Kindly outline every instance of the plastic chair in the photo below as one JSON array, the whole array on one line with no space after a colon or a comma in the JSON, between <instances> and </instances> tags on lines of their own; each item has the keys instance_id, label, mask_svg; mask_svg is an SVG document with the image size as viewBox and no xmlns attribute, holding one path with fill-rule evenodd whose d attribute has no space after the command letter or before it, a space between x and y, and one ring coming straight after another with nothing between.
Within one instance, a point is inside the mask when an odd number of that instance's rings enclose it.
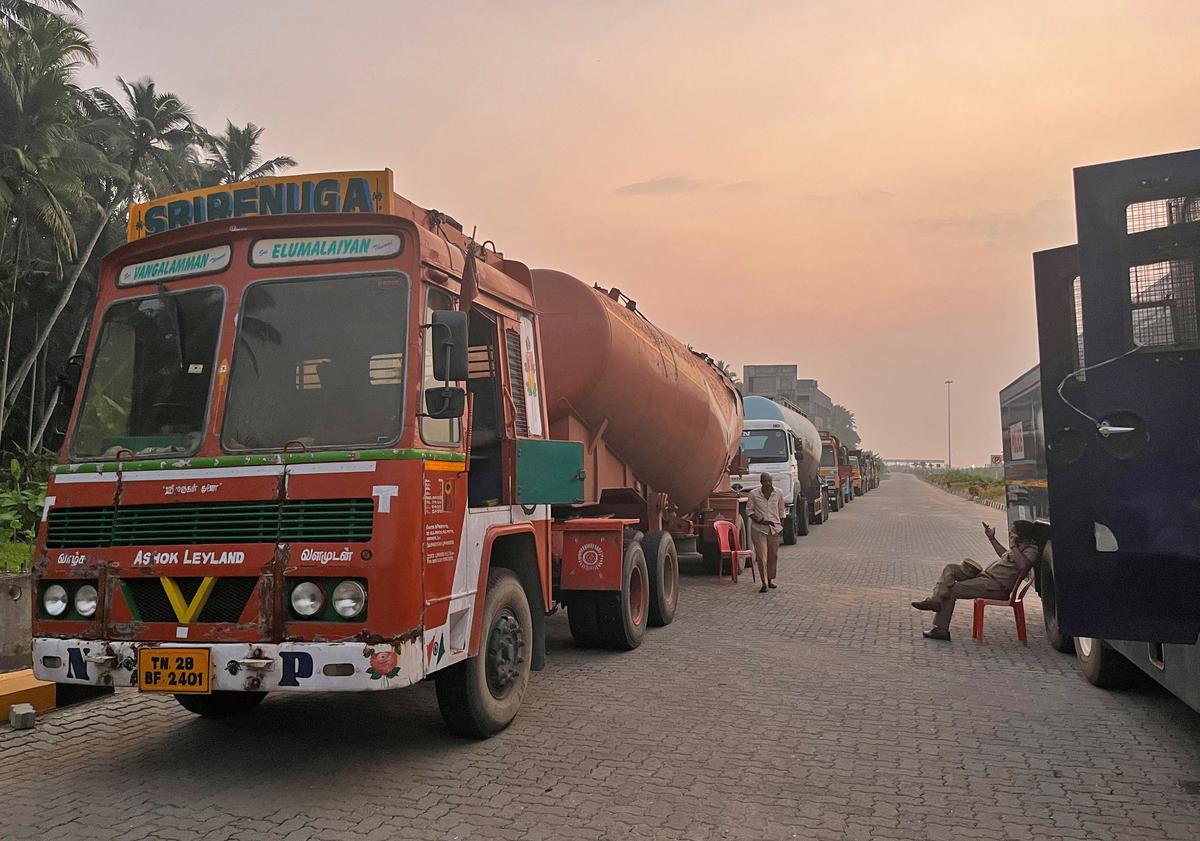
<instances>
[{"instance_id":1,"label":"plastic chair","mask_svg":"<svg viewBox=\"0 0 1200 841\"><path fill-rule=\"evenodd\" d=\"M983 644L984 620L984 613L987 605L1012 607L1018 637L1022 644L1027 646L1027 632L1023 602L1023 598L1034 580L1031 571L1016 581L1008 599L990 599L978 598L974 600L974 610L972 635L978 644Z\"/></svg>"},{"instance_id":2,"label":"plastic chair","mask_svg":"<svg viewBox=\"0 0 1200 841\"><path fill-rule=\"evenodd\" d=\"M717 538L719 555L718 566L718 578L724 577L725 559L729 558L731 583L737 583L739 575L739 562L743 553L734 523L726 520L717 520L712 525ZM754 569L751 566L752 580L756 580Z\"/></svg>"}]
</instances>

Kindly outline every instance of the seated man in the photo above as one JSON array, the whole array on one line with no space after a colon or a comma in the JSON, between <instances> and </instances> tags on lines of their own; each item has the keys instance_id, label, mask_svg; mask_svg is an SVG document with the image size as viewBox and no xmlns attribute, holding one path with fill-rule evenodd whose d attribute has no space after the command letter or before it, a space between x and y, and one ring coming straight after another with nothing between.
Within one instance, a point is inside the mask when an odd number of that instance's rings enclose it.
<instances>
[{"instance_id":1,"label":"seated man","mask_svg":"<svg viewBox=\"0 0 1200 841\"><path fill-rule=\"evenodd\" d=\"M914 608L936 612L933 627L922 635L927 638L950 641L949 626L956 600L982 598L1003 599L1008 597L1017 581L1021 580L1032 567L1039 555L1033 524L1022 520L1014 523L1009 533L1010 542L1007 550L995 537L995 529L984 522L984 531L999 559L983 570L977 561L967 558L960 564L946 564L931 597L920 601L911 602Z\"/></svg>"}]
</instances>

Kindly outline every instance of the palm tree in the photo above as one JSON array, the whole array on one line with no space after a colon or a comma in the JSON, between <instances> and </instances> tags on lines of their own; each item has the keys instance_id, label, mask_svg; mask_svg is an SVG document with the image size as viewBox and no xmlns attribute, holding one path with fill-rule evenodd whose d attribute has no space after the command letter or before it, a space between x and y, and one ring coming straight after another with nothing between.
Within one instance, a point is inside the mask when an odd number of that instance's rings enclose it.
<instances>
[{"instance_id":1,"label":"palm tree","mask_svg":"<svg viewBox=\"0 0 1200 841\"><path fill-rule=\"evenodd\" d=\"M114 212L132 199L156 194L162 186L176 192L186 184L187 160L181 160L181 151L198 140L201 131L196 125L190 108L175 94L158 91L154 82L148 78L129 83L117 77L123 95L122 100L101 89L92 89L84 100L88 114L104 134L96 139L109 160L120 167L119 176L104 178L102 188L105 200L91 235L81 251L55 306L4 392L4 405L11 408L25 380L71 297L96 244Z\"/></svg>"},{"instance_id":2,"label":"palm tree","mask_svg":"<svg viewBox=\"0 0 1200 841\"><path fill-rule=\"evenodd\" d=\"M204 186L232 183L271 176L283 169L295 166L297 161L287 155L264 160L258 144L264 129L250 122L240 128L228 120L223 134L208 137L204 144L209 157L203 165L202 182Z\"/></svg>"},{"instance_id":3,"label":"palm tree","mask_svg":"<svg viewBox=\"0 0 1200 841\"><path fill-rule=\"evenodd\" d=\"M62 11L70 12L77 15L81 14L80 7L72 0L42 0L38 2L31 0L0 0L0 28L9 29L24 29L29 20L39 16L50 16L49 8L55 8Z\"/></svg>"},{"instance_id":4,"label":"palm tree","mask_svg":"<svg viewBox=\"0 0 1200 841\"><path fill-rule=\"evenodd\" d=\"M86 188L85 179L112 175L112 168L97 149L81 139L80 129L87 122L79 106L81 93L73 80L80 61L95 63L96 56L87 35L77 25L34 6L16 10L12 3L0 9L0 120L0 263L11 271L3 360L0 364L0 394L10 393L8 378L13 322L18 301L17 290L24 266L26 276L36 247L39 260L55 269L51 273L61 278L61 266L75 257L77 247L72 212L95 205ZM0 405L0 430L6 421L10 401ZM11 262L5 260L5 249L11 236L14 250Z\"/></svg>"}]
</instances>

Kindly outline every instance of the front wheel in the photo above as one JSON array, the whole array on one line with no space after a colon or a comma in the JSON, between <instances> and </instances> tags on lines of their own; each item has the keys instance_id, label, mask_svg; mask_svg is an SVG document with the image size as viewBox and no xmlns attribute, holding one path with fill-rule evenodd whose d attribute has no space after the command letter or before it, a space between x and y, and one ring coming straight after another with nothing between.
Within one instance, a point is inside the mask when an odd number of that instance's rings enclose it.
<instances>
[{"instance_id":1,"label":"front wheel","mask_svg":"<svg viewBox=\"0 0 1200 841\"><path fill-rule=\"evenodd\" d=\"M216 691L206 695L192 694L178 694L174 695L177 702L188 711L206 718L224 718L247 713L256 707L267 696L266 692Z\"/></svg>"},{"instance_id":2,"label":"front wheel","mask_svg":"<svg viewBox=\"0 0 1200 841\"><path fill-rule=\"evenodd\" d=\"M794 507L792 512L783 519L781 541L784 545L794 545L797 541L797 523L796 519L797 513Z\"/></svg>"},{"instance_id":3,"label":"front wheel","mask_svg":"<svg viewBox=\"0 0 1200 841\"><path fill-rule=\"evenodd\" d=\"M1088 637L1076 637L1074 643L1081 672L1088 682L1098 687L1109 689L1117 689L1130 685L1136 674L1136 667L1125 657L1102 640Z\"/></svg>"},{"instance_id":4,"label":"front wheel","mask_svg":"<svg viewBox=\"0 0 1200 841\"><path fill-rule=\"evenodd\" d=\"M836 513L840 510L840 493L834 495L830 498L827 501L830 507L831 512Z\"/></svg>"},{"instance_id":5,"label":"front wheel","mask_svg":"<svg viewBox=\"0 0 1200 841\"><path fill-rule=\"evenodd\" d=\"M799 536L807 536L809 533L809 508L807 499L801 495L795 502L794 508L796 519L796 531Z\"/></svg>"},{"instance_id":6,"label":"front wheel","mask_svg":"<svg viewBox=\"0 0 1200 841\"><path fill-rule=\"evenodd\" d=\"M476 656L435 673L436 692L440 711L449 729L457 734L475 737L487 737L499 732L510 724L519 710L528 681L531 664L530 654L533 636L530 606L523 587L513 572L503 567L489 570L479 650Z\"/></svg>"}]
</instances>

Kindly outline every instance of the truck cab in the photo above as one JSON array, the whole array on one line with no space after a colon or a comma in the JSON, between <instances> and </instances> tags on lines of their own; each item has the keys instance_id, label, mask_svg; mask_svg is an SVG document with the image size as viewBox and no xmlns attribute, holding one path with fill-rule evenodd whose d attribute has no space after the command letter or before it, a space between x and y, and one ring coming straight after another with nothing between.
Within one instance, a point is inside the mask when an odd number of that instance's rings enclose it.
<instances>
[{"instance_id":1,"label":"truck cab","mask_svg":"<svg viewBox=\"0 0 1200 841\"><path fill-rule=\"evenodd\" d=\"M733 490L746 494L759 485L761 473L771 474L774 489L782 495L787 509L782 532L782 542L787 545L796 544L797 533L807 533L808 521L800 491L798 456L803 457L798 440L783 421L747 419L743 423L742 440L742 451L749 465L746 474L732 476ZM798 520L804 518L801 532Z\"/></svg>"},{"instance_id":2,"label":"truck cab","mask_svg":"<svg viewBox=\"0 0 1200 841\"><path fill-rule=\"evenodd\" d=\"M864 474L864 460L860 450L848 450L848 461L851 468L851 477L852 489L855 496L862 496L868 489Z\"/></svg>"},{"instance_id":3,"label":"truck cab","mask_svg":"<svg viewBox=\"0 0 1200 841\"><path fill-rule=\"evenodd\" d=\"M850 469L845 448L837 437L827 432L821 432L822 451L819 472L832 511L837 512L852 498L853 492Z\"/></svg>"}]
</instances>

